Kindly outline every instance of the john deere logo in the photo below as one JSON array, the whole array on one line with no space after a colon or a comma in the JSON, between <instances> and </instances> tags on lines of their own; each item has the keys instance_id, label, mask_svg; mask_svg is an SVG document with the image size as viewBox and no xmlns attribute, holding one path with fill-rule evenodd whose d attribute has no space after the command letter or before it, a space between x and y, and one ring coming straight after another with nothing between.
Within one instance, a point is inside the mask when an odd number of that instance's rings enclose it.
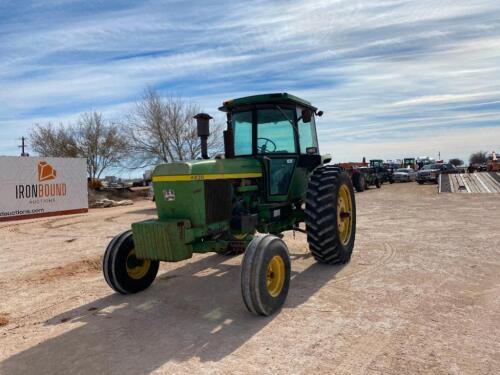
<instances>
[{"instance_id":1,"label":"john deere logo","mask_svg":"<svg viewBox=\"0 0 500 375\"><path fill-rule=\"evenodd\" d=\"M166 201L175 201L175 193L173 189L167 189L163 191L163 194Z\"/></svg>"},{"instance_id":2,"label":"john deere logo","mask_svg":"<svg viewBox=\"0 0 500 375\"><path fill-rule=\"evenodd\" d=\"M38 164L38 179L40 182L55 179L56 175L56 171L51 165L44 161L40 161Z\"/></svg>"}]
</instances>

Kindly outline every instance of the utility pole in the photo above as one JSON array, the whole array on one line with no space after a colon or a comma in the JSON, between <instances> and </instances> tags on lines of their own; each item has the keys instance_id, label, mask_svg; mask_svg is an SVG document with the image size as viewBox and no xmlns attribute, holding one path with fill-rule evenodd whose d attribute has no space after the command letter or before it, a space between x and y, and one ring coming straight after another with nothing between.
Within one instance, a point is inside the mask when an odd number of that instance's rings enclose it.
<instances>
[{"instance_id":1,"label":"utility pole","mask_svg":"<svg viewBox=\"0 0 500 375\"><path fill-rule=\"evenodd\" d=\"M441 160L441 154L439 150L438 155L438 160Z\"/></svg>"},{"instance_id":2,"label":"utility pole","mask_svg":"<svg viewBox=\"0 0 500 375\"><path fill-rule=\"evenodd\" d=\"M21 156L24 157L28 157L29 155L26 151L25 153L26 146L27 148L25 141L26 140L25 137L23 137L21 138L22 142L20 146L17 147L20 147L22 151Z\"/></svg>"}]
</instances>

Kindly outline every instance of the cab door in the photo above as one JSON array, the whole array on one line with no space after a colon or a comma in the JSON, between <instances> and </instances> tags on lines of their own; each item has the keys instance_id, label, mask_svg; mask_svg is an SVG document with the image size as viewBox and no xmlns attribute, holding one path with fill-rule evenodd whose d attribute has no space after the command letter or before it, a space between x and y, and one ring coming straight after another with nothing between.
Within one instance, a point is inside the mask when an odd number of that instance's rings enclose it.
<instances>
[{"instance_id":1,"label":"cab door","mask_svg":"<svg viewBox=\"0 0 500 375\"><path fill-rule=\"evenodd\" d=\"M289 194L291 182L297 165L298 153L298 148L296 131L292 123L296 122L295 112L295 108L281 108L272 107L268 108L258 108L256 122L257 126L256 133L255 151L256 155L262 158L266 176L267 200L278 202L287 200Z\"/></svg>"}]
</instances>

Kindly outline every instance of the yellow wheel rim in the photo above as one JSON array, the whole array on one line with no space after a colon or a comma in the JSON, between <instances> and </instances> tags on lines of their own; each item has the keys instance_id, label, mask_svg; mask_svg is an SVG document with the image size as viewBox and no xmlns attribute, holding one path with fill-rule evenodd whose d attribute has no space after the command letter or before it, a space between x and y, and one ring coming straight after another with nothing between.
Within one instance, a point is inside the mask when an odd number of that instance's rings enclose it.
<instances>
[{"instance_id":1,"label":"yellow wheel rim","mask_svg":"<svg viewBox=\"0 0 500 375\"><path fill-rule=\"evenodd\" d=\"M240 241L244 239L248 236L248 233L243 233L241 234L232 234L232 235L236 240L240 240Z\"/></svg>"},{"instance_id":2,"label":"yellow wheel rim","mask_svg":"<svg viewBox=\"0 0 500 375\"><path fill-rule=\"evenodd\" d=\"M126 263L126 267L127 273L132 279L139 280L145 276L149 270L151 262L150 260L146 260L140 259L136 257L135 249L131 249L127 256Z\"/></svg>"},{"instance_id":3,"label":"yellow wheel rim","mask_svg":"<svg viewBox=\"0 0 500 375\"><path fill-rule=\"evenodd\" d=\"M341 242L344 246L347 245L350 239L352 231L352 217L353 213L352 206L352 200L349 188L345 185L341 185L338 193L337 206L337 221L339 237Z\"/></svg>"},{"instance_id":4,"label":"yellow wheel rim","mask_svg":"<svg viewBox=\"0 0 500 375\"><path fill-rule=\"evenodd\" d=\"M283 260L281 256L275 255L271 260L268 265L267 272L267 289L269 293L272 297L277 297L281 292L284 284L285 278L285 265Z\"/></svg>"}]
</instances>

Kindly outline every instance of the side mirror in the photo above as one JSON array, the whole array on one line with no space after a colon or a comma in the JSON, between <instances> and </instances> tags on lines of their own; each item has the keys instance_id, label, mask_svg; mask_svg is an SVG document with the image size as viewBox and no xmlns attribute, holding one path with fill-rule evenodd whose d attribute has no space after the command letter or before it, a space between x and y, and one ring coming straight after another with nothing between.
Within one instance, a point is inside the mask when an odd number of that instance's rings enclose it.
<instances>
[{"instance_id":1,"label":"side mirror","mask_svg":"<svg viewBox=\"0 0 500 375\"><path fill-rule=\"evenodd\" d=\"M320 111L317 112L317 116L320 117L324 114L324 112L320 110Z\"/></svg>"},{"instance_id":2,"label":"side mirror","mask_svg":"<svg viewBox=\"0 0 500 375\"><path fill-rule=\"evenodd\" d=\"M310 147L306 148L306 154L310 155L314 155L318 153L318 148L316 147Z\"/></svg>"},{"instance_id":3,"label":"side mirror","mask_svg":"<svg viewBox=\"0 0 500 375\"><path fill-rule=\"evenodd\" d=\"M310 123L312 118L312 111L309 109L303 109L302 112L302 121L305 123Z\"/></svg>"}]
</instances>

